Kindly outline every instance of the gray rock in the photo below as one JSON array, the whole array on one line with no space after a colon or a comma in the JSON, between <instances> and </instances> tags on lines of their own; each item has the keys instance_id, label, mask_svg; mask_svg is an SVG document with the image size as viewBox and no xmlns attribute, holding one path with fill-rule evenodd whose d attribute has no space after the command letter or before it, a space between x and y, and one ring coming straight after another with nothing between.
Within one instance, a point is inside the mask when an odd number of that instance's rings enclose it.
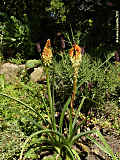
<instances>
[{"instance_id":1,"label":"gray rock","mask_svg":"<svg viewBox=\"0 0 120 160\"><path fill-rule=\"evenodd\" d=\"M19 67L20 72L21 70L25 70L25 64L20 64L22 65L18 65Z\"/></svg>"},{"instance_id":2,"label":"gray rock","mask_svg":"<svg viewBox=\"0 0 120 160\"><path fill-rule=\"evenodd\" d=\"M4 75L5 82L8 83L13 83L11 84L18 82L20 82L21 76L23 73L22 71L26 72L27 70L27 69L25 64L20 65L9 63L3 63L5 64L1 64L0 67L0 75ZM37 67L39 68L34 68L34 71L29 75L30 79L30 81L34 82L38 82L46 80L46 78L43 67Z\"/></svg>"},{"instance_id":3,"label":"gray rock","mask_svg":"<svg viewBox=\"0 0 120 160\"><path fill-rule=\"evenodd\" d=\"M30 75L30 81L34 82L38 82L46 80L46 77L44 72L44 68L42 67L37 67L39 68L34 68L34 70Z\"/></svg>"},{"instance_id":4,"label":"gray rock","mask_svg":"<svg viewBox=\"0 0 120 160\"><path fill-rule=\"evenodd\" d=\"M19 81L19 76L18 76L20 71L24 69L25 67L25 65L18 65L10 63L3 63L5 64L1 64L0 69L0 75L4 75L5 81L7 83L14 83Z\"/></svg>"}]
</instances>

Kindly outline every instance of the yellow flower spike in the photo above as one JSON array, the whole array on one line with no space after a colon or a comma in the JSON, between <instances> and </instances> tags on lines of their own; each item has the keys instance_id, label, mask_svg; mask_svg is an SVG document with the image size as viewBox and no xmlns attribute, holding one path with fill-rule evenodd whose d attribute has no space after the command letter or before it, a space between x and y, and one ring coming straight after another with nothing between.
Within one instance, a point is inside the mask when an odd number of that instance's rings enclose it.
<instances>
[{"instance_id":1,"label":"yellow flower spike","mask_svg":"<svg viewBox=\"0 0 120 160\"><path fill-rule=\"evenodd\" d=\"M42 55L43 62L45 65L45 66L50 64L52 61L53 54L52 53L51 44L50 39L48 39L43 50Z\"/></svg>"}]
</instances>

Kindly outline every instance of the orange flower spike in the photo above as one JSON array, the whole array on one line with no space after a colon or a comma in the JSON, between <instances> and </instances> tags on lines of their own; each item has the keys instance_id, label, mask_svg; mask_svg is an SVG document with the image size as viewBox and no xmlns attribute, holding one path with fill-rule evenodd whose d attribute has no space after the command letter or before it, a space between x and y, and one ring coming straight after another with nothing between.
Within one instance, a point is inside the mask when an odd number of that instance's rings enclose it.
<instances>
[{"instance_id":1,"label":"orange flower spike","mask_svg":"<svg viewBox=\"0 0 120 160\"><path fill-rule=\"evenodd\" d=\"M77 56L79 53L80 55L82 50L78 45L74 44L73 47L69 50L69 54L72 58L74 50L76 52L75 54L75 56L77 52Z\"/></svg>"},{"instance_id":2,"label":"orange flower spike","mask_svg":"<svg viewBox=\"0 0 120 160\"><path fill-rule=\"evenodd\" d=\"M72 63L72 67L74 68L73 81L73 91L71 101L70 105L71 103L72 113L74 109L74 107L73 109L75 98L77 87L77 83L78 71L80 64L80 63L82 59L82 53L81 55L82 50L77 44L73 44L73 46L69 51L69 53L70 59Z\"/></svg>"},{"instance_id":3,"label":"orange flower spike","mask_svg":"<svg viewBox=\"0 0 120 160\"><path fill-rule=\"evenodd\" d=\"M51 48L51 44L50 39L48 39L43 50L42 55L43 62L45 65L49 65L51 63L53 55L52 52Z\"/></svg>"},{"instance_id":4,"label":"orange flower spike","mask_svg":"<svg viewBox=\"0 0 120 160\"><path fill-rule=\"evenodd\" d=\"M82 59L82 54L81 53L82 51L81 46L80 48L77 44L73 44L73 46L69 51L70 58L72 63L73 67L75 67L79 66Z\"/></svg>"}]
</instances>

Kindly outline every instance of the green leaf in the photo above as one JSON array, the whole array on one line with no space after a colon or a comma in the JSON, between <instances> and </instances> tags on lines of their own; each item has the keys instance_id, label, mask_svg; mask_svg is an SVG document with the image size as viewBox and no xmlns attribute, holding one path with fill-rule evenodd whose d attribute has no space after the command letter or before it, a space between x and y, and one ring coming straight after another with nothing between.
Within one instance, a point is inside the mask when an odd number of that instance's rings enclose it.
<instances>
[{"instance_id":1,"label":"green leaf","mask_svg":"<svg viewBox=\"0 0 120 160\"><path fill-rule=\"evenodd\" d=\"M104 152L111 156L113 159L113 160L117 160L116 155L115 157L111 147L107 144L107 142L100 132L98 131L96 131L96 132L100 139L103 144L103 145L97 142L96 139L90 136L87 136L88 140L89 139L95 144Z\"/></svg>"},{"instance_id":2,"label":"green leaf","mask_svg":"<svg viewBox=\"0 0 120 160\"><path fill-rule=\"evenodd\" d=\"M75 160L75 158L71 148L69 146L65 145L64 146L66 149L66 159L69 160Z\"/></svg>"},{"instance_id":3,"label":"green leaf","mask_svg":"<svg viewBox=\"0 0 120 160\"><path fill-rule=\"evenodd\" d=\"M39 115L39 111L38 113L35 109L21 101L15 98L3 93L0 93L1 96L4 96L13 100L21 104L25 107L29 109L35 113L37 115L45 122L46 122L44 118L40 113Z\"/></svg>"},{"instance_id":4,"label":"green leaf","mask_svg":"<svg viewBox=\"0 0 120 160\"><path fill-rule=\"evenodd\" d=\"M60 133L62 133L62 128L63 124L64 116L69 104L70 104L71 98L72 97L69 97L65 105L64 106L63 111L62 109L62 114L61 114L59 126L60 128Z\"/></svg>"},{"instance_id":5,"label":"green leaf","mask_svg":"<svg viewBox=\"0 0 120 160\"><path fill-rule=\"evenodd\" d=\"M71 137L73 133L72 126L72 108L70 108L69 113L70 120L69 121L69 137Z\"/></svg>"},{"instance_id":6,"label":"green leaf","mask_svg":"<svg viewBox=\"0 0 120 160\"><path fill-rule=\"evenodd\" d=\"M75 149L72 149L72 151L74 154L76 158L76 160L81 160L78 154Z\"/></svg>"},{"instance_id":7,"label":"green leaf","mask_svg":"<svg viewBox=\"0 0 120 160\"><path fill-rule=\"evenodd\" d=\"M90 136L86 136L90 141L91 139L91 143L92 141L95 145L96 143L96 146L106 153L109 154L109 153L105 147L101 144L97 142L94 138Z\"/></svg>"},{"instance_id":8,"label":"green leaf","mask_svg":"<svg viewBox=\"0 0 120 160\"><path fill-rule=\"evenodd\" d=\"M88 134L92 134L98 132L96 130L92 130L90 131L82 132L79 134L78 134L72 138L72 141L70 137L70 140L73 145L81 136L87 136Z\"/></svg>"},{"instance_id":9,"label":"green leaf","mask_svg":"<svg viewBox=\"0 0 120 160\"><path fill-rule=\"evenodd\" d=\"M79 106L77 111L76 112L75 116L72 127L72 130L74 130L75 125L77 121L77 119L79 115L79 113L81 109L86 98L87 97L83 97L81 102Z\"/></svg>"},{"instance_id":10,"label":"green leaf","mask_svg":"<svg viewBox=\"0 0 120 160\"><path fill-rule=\"evenodd\" d=\"M100 132L98 131L97 130L97 135L98 135L101 141L104 145L105 147L109 152L109 153L113 154L111 147L107 144L107 142Z\"/></svg>"},{"instance_id":11,"label":"green leaf","mask_svg":"<svg viewBox=\"0 0 120 160\"><path fill-rule=\"evenodd\" d=\"M40 60L28 60L25 65L27 69L28 68L30 68L28 69L33 68L39 65L40 64Z\"/></svg>"}]
</instances>

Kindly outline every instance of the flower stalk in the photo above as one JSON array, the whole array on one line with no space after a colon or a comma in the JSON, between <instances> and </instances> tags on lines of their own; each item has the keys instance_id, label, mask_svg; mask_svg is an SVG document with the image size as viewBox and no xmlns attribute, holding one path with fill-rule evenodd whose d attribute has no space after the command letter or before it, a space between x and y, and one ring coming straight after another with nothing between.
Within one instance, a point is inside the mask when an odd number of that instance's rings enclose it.
<instances>
[{"instance_id":1,"label":"flower stalk","mask_svg":"<svg viewBox=\"0 0 120 160\"><path fill-rule=\"evenodd\" d=\"M71 106L73 112L73 109L75 98L76 93L77 89L77 83L78 71L82 58L82 48L77 45L78 44L73 44L73 46L69 51L70 59L72 63L72 66L74 70L73 77L73 90L72 94L71 103L70 102Z\"/></svg>"},{"instance_id":2,"label":"flower stalk","mask_svg":"<svg viewBox=\"0 0 120 160\"><path fill-rule=\"evenodd\" d=\"M50 108L50 117L52 124L54 130L56 130L55 116L54 103L53 105L54 101L52 98L51 94L51 90L49 76L49 66L52 62L52 58L53 56L52 52L50 39L48 39L43 50L42 55L42 59L45 66L46 77L47 83L48 93L48 97Z\"/></svg>"},{"instance_id":3,"label":"flower stalk","mask_svg":"<svg viewBox=\"0 0 120 160\"><path fill-rule=\"evenodd\" d=\"M78 72L77 68L74 68L74 72L73 81L73 91L71 101L70 105L71 104L72 111L73 111L73 107L75 99L75 97L77 89L77 82Z\"/></svg>"},{"instance_id":4,"label":"flower stalk","mask_svg":"<svg viewBox=\"0 0 120 160\"><path fill-rule=\"evenodd\" d=\"M52 123L54 127L55 130L56 127L54 125L54 119L55 121L54 114L54 109L52 100L51 91L49 77L49 69L50 68L46 67L46 75L47 83L48 93L48 97L50 108L50 118L52 121Z\"/></svg>"},{"instance_id":5,"label":"flower stalk","mask_svg":"<svg viewBox=\"0 0 120 160\"><path fill-rule=\"evenodd\" d=\"M48 97L50 105L51 110L51 114L52 112L53 107L52 100L51 91L50 87L49 76L49 66L52 61L52 58L53 54L52 56L51 44L50 39L48 39L43 50L42 55L42 59L45 66L46 76L47 81L48 93Z\"/></svg>"}]
</instances>

